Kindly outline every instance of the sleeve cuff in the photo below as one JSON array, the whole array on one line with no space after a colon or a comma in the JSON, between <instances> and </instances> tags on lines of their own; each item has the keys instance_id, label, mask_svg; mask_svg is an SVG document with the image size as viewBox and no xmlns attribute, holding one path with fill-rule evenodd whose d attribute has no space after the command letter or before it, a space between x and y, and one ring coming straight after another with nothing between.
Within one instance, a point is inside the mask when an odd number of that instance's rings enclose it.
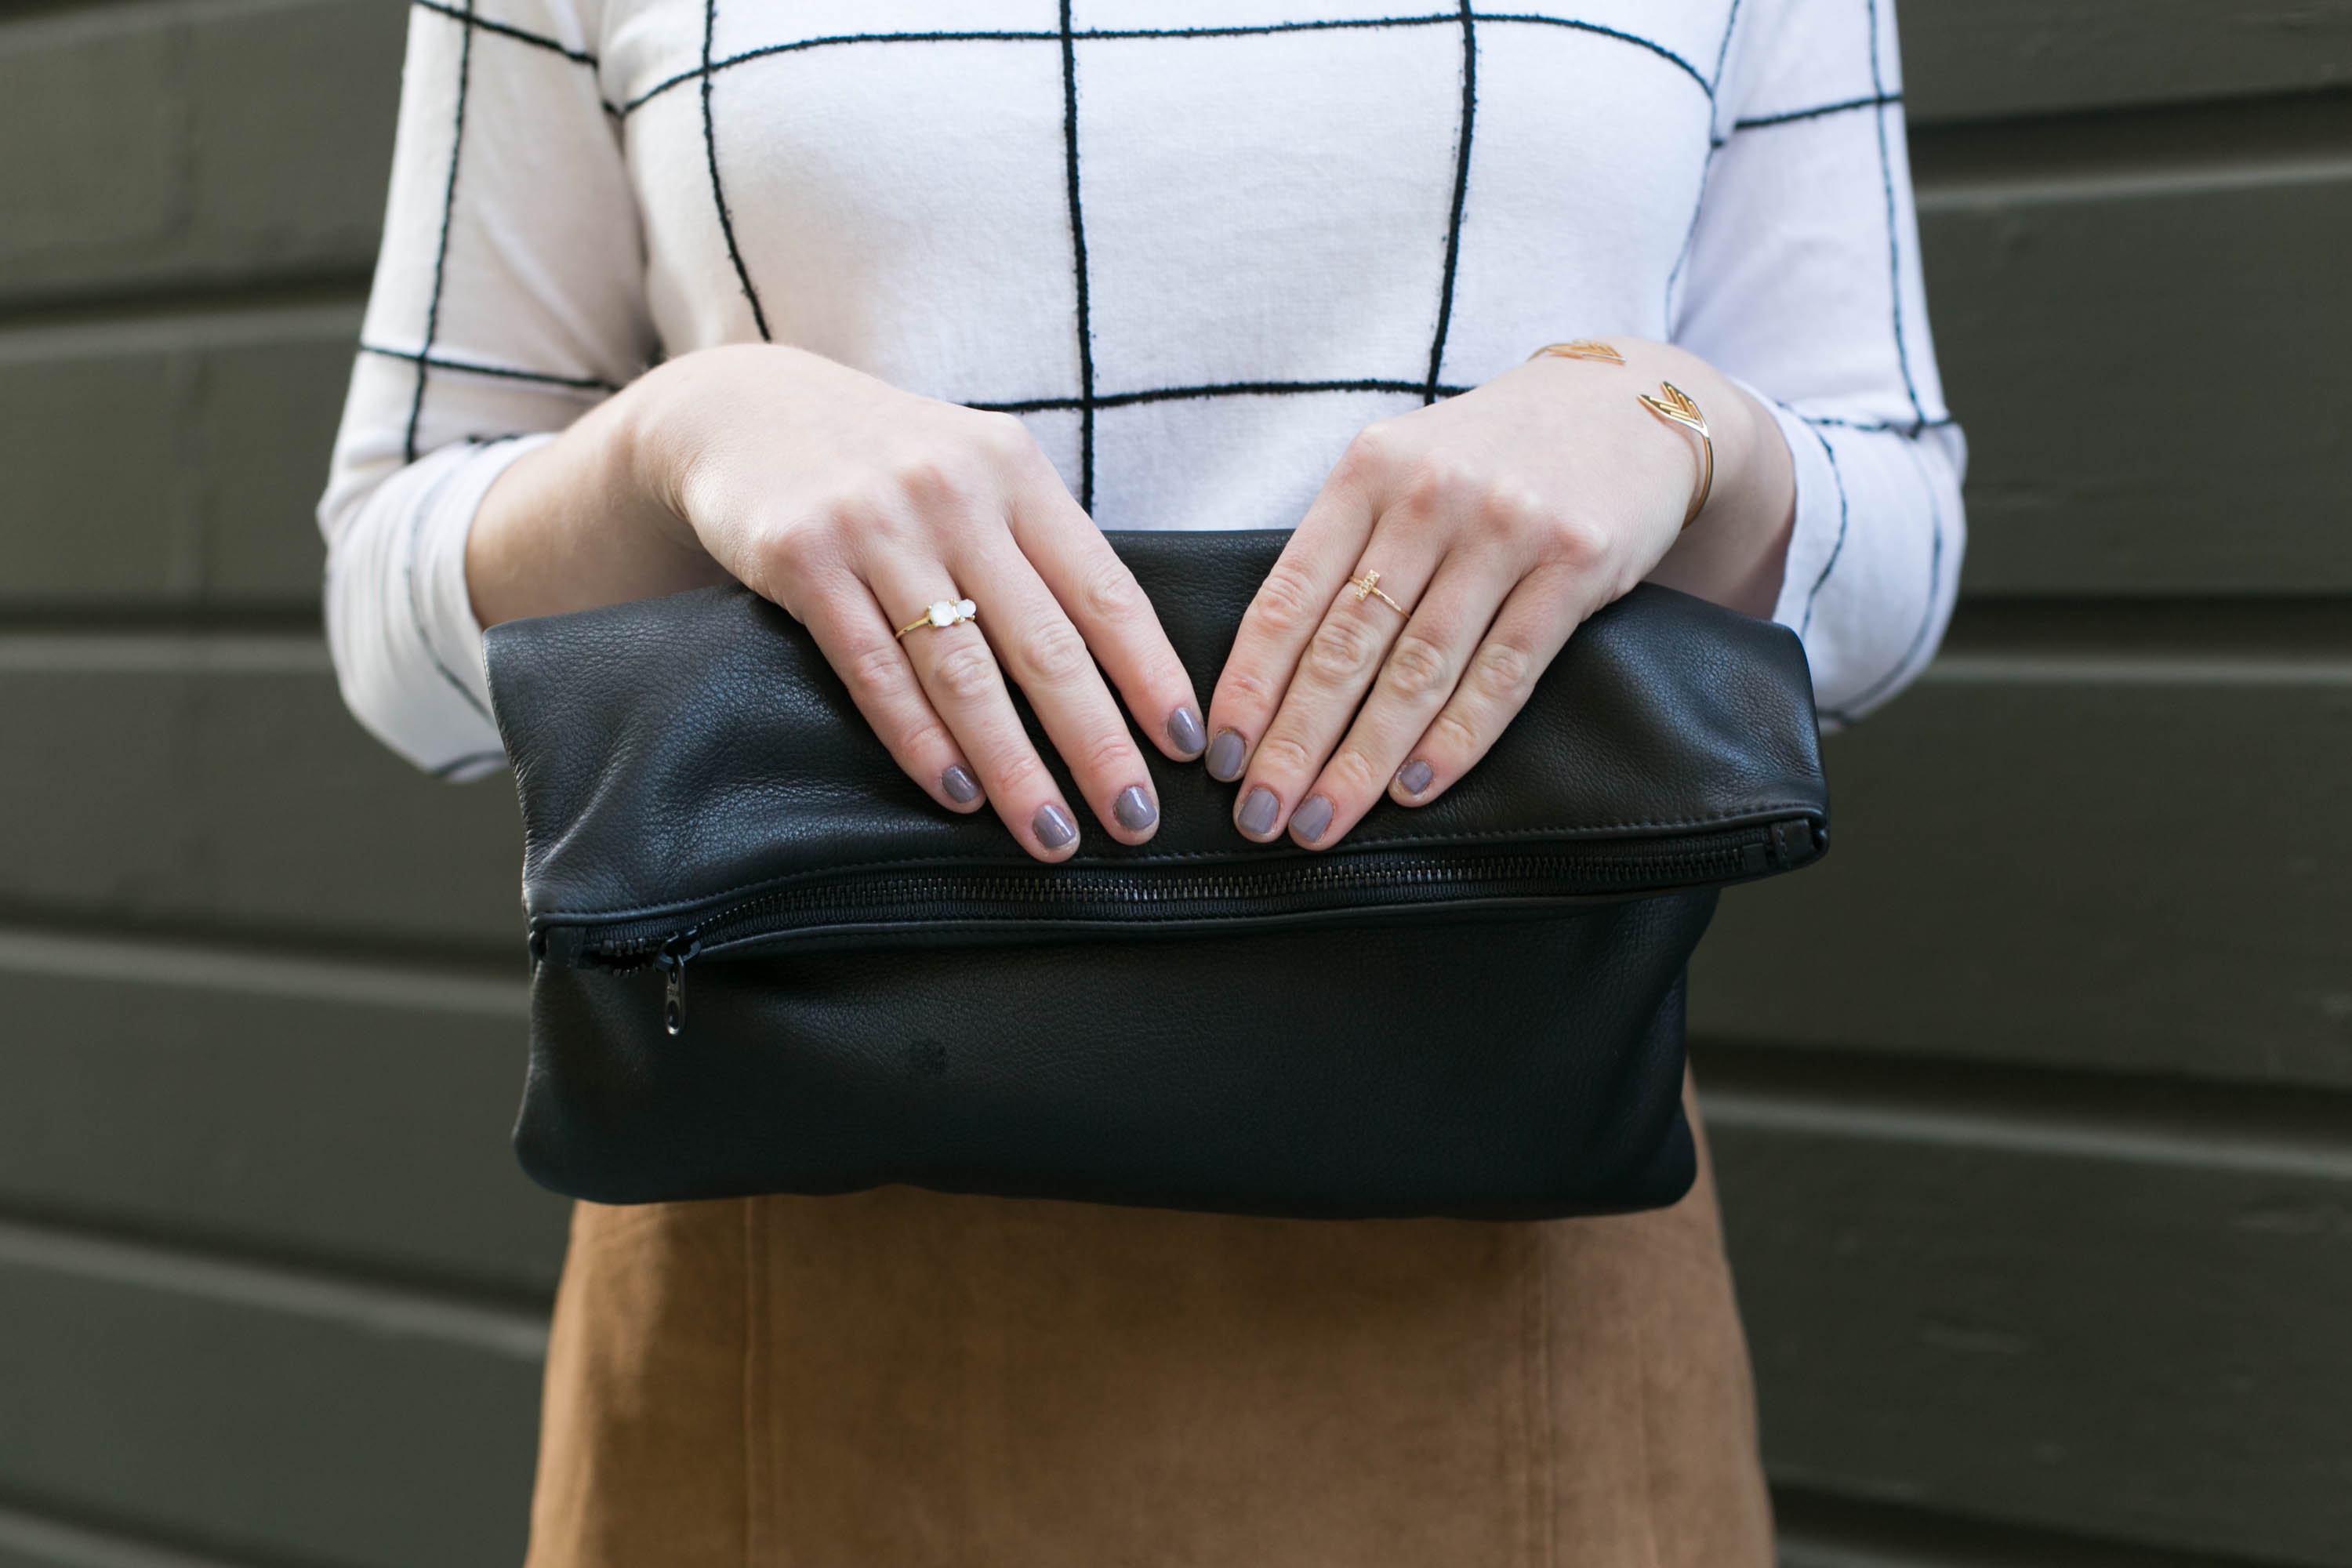
<instances>
[{"instance_id":1,"label":"sleeve cuff","mask_svg":"<svg viewBox=\"0 0 2352 1568\"><path fill-rule=\"evenodd\" d=\"M1841 549L1849 521L1842 485L1821 432L1787 407L1749 389L1775 416L1792 460L1795 487L1794 522L1787 551L1782 584L1770 618L1803 636L1811 630L1808 623L1813 593Z\"/></svg>"},{"instance_id":2,"label":"sleeve cuff","mask_svg":"<svg viewBox=\"0 0 2352 1568\"><path fill-rule=\"evenodd\" d=\"M473 610L466 572L466 550L473 521L489 488L515 460L556 438L551 432L509 438L486 445L443 477L425 503L412 537L411 578L418 629L436 665L467 693L486 714L490 711L490 697L483 652L483 630ZM494 758L450 772L450 778L476 776L499 765Z\"/></svg>"}]
</instances>

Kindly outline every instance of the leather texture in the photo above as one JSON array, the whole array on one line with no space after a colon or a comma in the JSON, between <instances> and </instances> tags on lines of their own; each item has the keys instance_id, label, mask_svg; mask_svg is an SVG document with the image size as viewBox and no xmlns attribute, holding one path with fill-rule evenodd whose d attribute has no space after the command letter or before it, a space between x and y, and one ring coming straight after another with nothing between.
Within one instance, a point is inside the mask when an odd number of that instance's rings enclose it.
<instances>
[{"instance_id":1,"label":"leather texture","mask_svg":"<svg viewBox=\"0 0 2352 1568\"><path fill-rule=\"evenodd\" d=\"M601 1203L856 1190L898 1182L950 1190L1316 1218L1427 1215L1517 1220L1666 1205L1688 1190L1695 1164L1682 1107L1682 973L1724 884L1805 864L1826 848L1827 802L1803 652L1788 630L1645 585L1580 627L1490 756L1440 800L1415 810L1383 802L1333 850L1250 844L1231 826L1233 790L1145 745L1162 811L1153 841L1129 848L1096 828L1061 868L1031 862L990 814L948 814L897 769L802 628L744 589L713 589L492 628L486 641L492 692L521 799L534 972L531 1058L516 1146L535 1180ZM1112 534L1204 697L1285 534Z\"/></svg>"}]
</instances>

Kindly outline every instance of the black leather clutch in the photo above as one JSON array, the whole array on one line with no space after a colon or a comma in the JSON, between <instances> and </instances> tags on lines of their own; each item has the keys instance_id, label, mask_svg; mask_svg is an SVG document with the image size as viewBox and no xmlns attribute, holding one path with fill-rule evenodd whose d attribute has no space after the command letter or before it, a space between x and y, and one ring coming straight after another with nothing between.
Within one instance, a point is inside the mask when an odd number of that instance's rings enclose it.
<instances>
[{"instance_id":1,"label":"black leather clutch","mask_svg":"<svg viewBox=\"0 0 2352 1568\"><path fill-rule=\"evenodd\" d=\"M1156 838L1132 849L1095 830L1063 866L1032 862L991 815L951 816L901 774L802 628L747 590L712 590L495 627L487 637L491 689L521 799L532 981L530 1068L515 1142L529 1173L556 1191L610 1204L769 1193L832 1194L902 1182L944 1190L1308 1217L1439 1215L1509 1219L1633 1210L1674 1203L1694 1180L1694 1146L1682 1110L1684 970L1723 885L1805 864L1825 848L1826 802L1807 666L1788 630L1645 585L1581 626L1490 756L1442 798L1416 810L1384 802L1330 851L1251 844L1231 826L1232 789L1145 746L1162 808ZM1283 534L1113 534L1204 697Z\"/></svg>"}]
</instances>

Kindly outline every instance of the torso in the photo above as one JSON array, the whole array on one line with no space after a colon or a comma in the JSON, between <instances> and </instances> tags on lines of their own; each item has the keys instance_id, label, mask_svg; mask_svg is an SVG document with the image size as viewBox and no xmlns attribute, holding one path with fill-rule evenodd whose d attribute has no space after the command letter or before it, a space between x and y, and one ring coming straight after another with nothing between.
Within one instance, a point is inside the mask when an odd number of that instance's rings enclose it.
<instances>
[{"instance_id":1,"label":"torso","mask_svg":"<svg viewBox=\"0 0 2352 1568\"><path fill-rule=\"evenodd\" d=\"M862 5L646 0L614 5L604 18L602 91L615 107L644 226L653 321L669 353L768 334L945 399L1014 408L1107 528L1288 527L1357 428L1501 372L1542 342L1581 335L1669 335L1669 296L1707 161L1712 104L1702 81L1720 53L1729 0L1587 7L1572 25L1336 0L1316 6L1076 3L1068 20L1051 0Z\"/></svg>"}]
</instances>

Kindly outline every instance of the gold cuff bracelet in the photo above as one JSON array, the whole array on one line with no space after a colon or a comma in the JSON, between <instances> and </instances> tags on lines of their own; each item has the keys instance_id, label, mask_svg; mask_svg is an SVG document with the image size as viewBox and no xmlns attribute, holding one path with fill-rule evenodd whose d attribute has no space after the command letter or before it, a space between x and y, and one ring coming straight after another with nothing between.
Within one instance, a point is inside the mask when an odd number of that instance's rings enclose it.
<instances>
[{"instance_id":1,"label":"gold cuff bracelet","mask_svg":"<svg viewBox=\"0 0 2352 1568\"><path fill-rule=\"evenodd\" d=\"M1686 528L1701 513L1711 493L1715 462L1711 433L1707 420L1693 400L1673 384L1661 382L1662 397L1638 394L1639 401L1654 414L1671 423L1695 431L1702 442L1702 472L1696 495L1681 527Z\"/></svg>"}]
</instances>

